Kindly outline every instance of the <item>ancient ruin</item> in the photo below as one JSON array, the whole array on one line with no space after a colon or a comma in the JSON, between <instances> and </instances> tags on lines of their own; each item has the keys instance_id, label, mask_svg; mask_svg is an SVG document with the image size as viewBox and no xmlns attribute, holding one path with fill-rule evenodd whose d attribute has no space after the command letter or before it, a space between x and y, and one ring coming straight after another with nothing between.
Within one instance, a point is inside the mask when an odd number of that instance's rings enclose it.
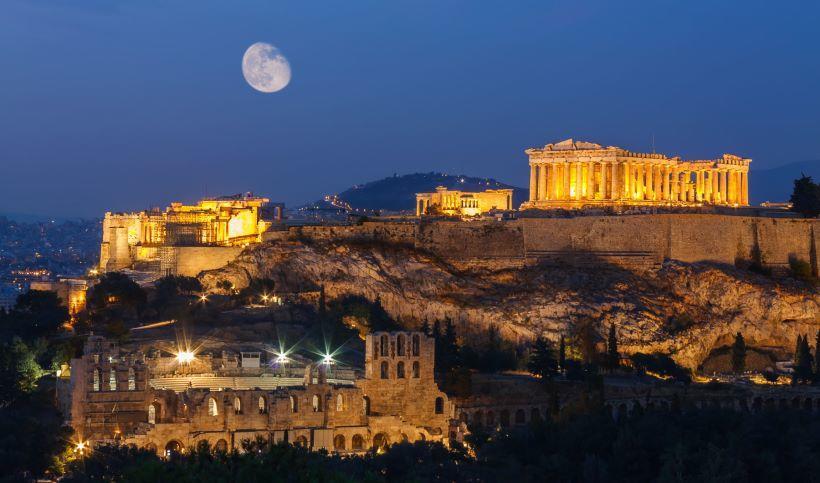
<instances>
[{"instance_id":1,"label":"ancient ruin","mask_svg":"<svg viewBox=\"0 0 820 483\"><path fill-rule=\"evenodd\" d=\"M635 205L680 206L721 205L737 207L749 205L748 176L750 159L728 154L713 160L683 160L661 154L633 152L612 146L604 147L598 144L568 139L561 142L547 145L542 148L530 148L525 151L529 157L530 171L529 200L522 205L522 209L571 208L593 205Z\"/></svg>"},{"instance_id":2,"label":"ancient ruin","mask_svg":"<svg viewBox=\"0 0 820 483\"><path fill-rule=\"evenodd\" d=\"M494 210L513 210L512 200L513 194L513 189L492 189L472 192L457 190L450 190L443 186L438 186L434 192L416 194L416 215L420 216L435 213L446 215L471 216L479 215Z\"/></svg>"}]
</instances>

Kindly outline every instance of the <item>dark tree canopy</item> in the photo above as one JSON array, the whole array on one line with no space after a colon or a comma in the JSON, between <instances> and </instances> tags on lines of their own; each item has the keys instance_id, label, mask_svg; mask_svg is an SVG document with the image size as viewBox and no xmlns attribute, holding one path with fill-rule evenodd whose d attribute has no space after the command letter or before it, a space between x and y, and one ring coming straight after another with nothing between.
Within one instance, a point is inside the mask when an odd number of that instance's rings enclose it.
<instances>
[{"instance_id":1,"label":"dark tree canopy","mask_svg":"<svg viewBox=\"0 0 820 483\"><path fill-rule=\"evenodd\" d=\"M792 211L800 213L807 217L817 217L820 212L820 185L814 182L810 176L803 175L798 179L794 181L794 188L790 200L792 204Z\"/></svg>"},{"instance_id":2,"label":"dark tree canopy","mask_svg":"<svg viewBox=\"0 0 820 483\"><path fill-rule=\"evenodd\" d=\"M135 282L131 278L124 274L119 272L110 272L101 276L99 282L90 289L88 297L88 305L97 309L101 309L117 305L138 309L146 303L147 296L145 291Z\"/></svg>"},{"instance_id":3,"label":"dark tree canopy","mask_svg":"<svg viewBox=\"0 0 820 483\"><path fill-rule=\"evenodd\" d=\"M745 341L741 333L739 331L735 337L731 352L732 371L739 374L745 372L746 354L746 346Z\"/></svg>"},{"instance_id":4,"label":"dark tree canopy","mask_svg":"<svg viewBox=\"0 0 820 483\"><path fill-rule=\"evenodd\" d=\"M549 380L558 373L558 365L554 350L550 341L544 337L538 337L533 345L528 363L528 368L530 372L540 377L544 380Z\"/></svg>"},{"instance_id":5,"label":"dark tree canopy","mask_svg":"<svg viewBox=\"0 0 820 483\"><path fill-rule=\"evenodd\" d=\"M30 290L18 296L16 303L11 312L3 317L6 328L13 334L27 339L41 337L45 337L55 334L63 323L69 320L69 312L55 292L49 291Z\"/></svg>"}]
</instances>

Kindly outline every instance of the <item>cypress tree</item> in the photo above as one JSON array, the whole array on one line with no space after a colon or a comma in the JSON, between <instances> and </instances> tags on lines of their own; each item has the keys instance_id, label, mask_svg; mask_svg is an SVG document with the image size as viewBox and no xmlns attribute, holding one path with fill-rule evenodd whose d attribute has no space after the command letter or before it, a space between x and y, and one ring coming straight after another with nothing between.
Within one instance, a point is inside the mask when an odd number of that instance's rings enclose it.
<instances>
[{"instance_id":1,"label":"cypress tree","mask_svg":"<svg viewBox=\"0 0 820 483\"><path fill-rule=\"evenodd\" d=\"M818 330L816 336L815 346L814 361L814 366L815 378L820 378L820 330Z\"/></svg>"},{"instance_id":2,"label":"cypress tree","mask_svg":"<svg viewBox=\"0 0 820 483\"><path fill-rule=\"evenodd\" d=\"M445 325L445 330L442 343L444 368L442 370L449 370L460 365L459 354L459 349L455 332L454 325L451 319L447 318Z\"/></svg>"},{"instance_id":3,"label":"cypress tree","mask_svg":"<svg viewBox=\"0 0 820 483\"><path fill-rule=\"evenodd\" d=\"M795 384L808 381L812 378L812 359L810 349L807 340L807 336L798 336L794 361L792 383Z\"/></svg>"},{"instance_id":4,"label":"cypress tree","mask_svg":"<svg viewBox=\"0 0 820 483\"><path fill-rule=\"evenodd\" d=\"M429 336L431 335L431 331L429 321L425 319L420 329L425 335Z\"/></svg>"},{"instance_id":5,"label":"cypress tree","mask_svg":"<svg viewBox=\"0 0 820 483\"><path fill-rule=\"evenodd\" d=\"M566 367L566 351L565 338L563 333L560 338L559 352L558 357L558 364L560 371L564 371Z\"/></svg>"},{"instance_id":6,"label":"cypress tree","mask_svg":"<svg viewBox=\"0 0 820 483\"><path fill-rule=\"evenodd\" d=\"M545 338L541 336L536 339L533 346L528 363L528 368L530 372L541 377L544 381L549 380L554 376L557 371L557 364L551 343Z\"/></svg>"},{"instance_id":7,"label":"cypress tree","mask_svg":"<svg viewBox=\"0 0 820 483\"><path fill-rule=\"evenodd\" d=\"M736 335L732 348L731 360L732 364L732 371L735 373L741 373L745 371L746 349L745 341L741 333L739 331Z\"/></svg>"},{"instance_id":8,"label":"cypress tree","mask_svg":"<svg viewBox=\"0 0 820 483\"><path fill-rule=\"evenodd\" d=\"M607 344L607 360L606 362L609 369L613 370L619 367L620 363L620 356L618 350L616 333L614 325L610 325Z\"/></svg>"}]
</instances>

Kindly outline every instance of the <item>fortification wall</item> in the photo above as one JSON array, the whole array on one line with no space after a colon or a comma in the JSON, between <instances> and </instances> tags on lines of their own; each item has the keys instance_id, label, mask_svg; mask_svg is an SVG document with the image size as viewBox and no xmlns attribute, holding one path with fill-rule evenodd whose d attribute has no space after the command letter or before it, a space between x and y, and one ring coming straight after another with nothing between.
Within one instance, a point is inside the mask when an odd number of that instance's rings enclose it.
<instances>
[{"instance_id":1,"label":"fortification wall","mask_svg":"<svg viewBox=\"0 0 820 483\"><path fill-rule=\"evenodd\" d=\"M481 221L477 222L443 221L412 223L386 222L370 222L353 226L316 226L291 228L289 236L321 240L344 239L363 239L412 244L443 258L469 266L486 263L491 259L513 267L522 263L551 262L587 265L605 263L644 268L656 266L666 259L674 259L686 262L710 262L734 264L737 259L758 260L767 266L777 269L786 269L792 257L817 265L816 248L820 231L820 220L754 217L713 214L643 214L614 216L581 216L570 218L527 218L510 221Z\"/></svg>"},{"instance_id":2,"label":"fortification wall","mask_svg":"<svg viewBox=\"0 0 820 483\"><path fill-rule=\"evenodd\" d=\"M415 244L417 248L429 251L447 259L466 261L480 259L522 259L524 254L524 238L521 225L518 221L504 222L492 221L464 222L441 221L437 222L419 224L416 231Z\"/></svg>"},{"instance_id":3,"label":"fortification wall","mask_svg":"<svg viewBox=\"0 0 820 483\"><path fill-rule=\"evenodd\" d=\"M357 225L336 225L291 227L288 234L292 238L304 238L321 241L336 240L368 240L413 244L415 239L416 224L411 222L365 222Z\"/></svg>"},{"instance_id":4,"label":"fortification wall","mask_svg":"<svg viewBox=\"0 0 820 483\"><path fill-rule=\"evenodd\" d=\"M240 254L243 249L241 246L220 246L216 247L168 247L170 257L173 257L172 269L176 275L190 276L192 277L197 276L200 272L220 268L226 265L232 261ZM163 253L163 257L169 256Z\"/></svg>"}]
</instances>

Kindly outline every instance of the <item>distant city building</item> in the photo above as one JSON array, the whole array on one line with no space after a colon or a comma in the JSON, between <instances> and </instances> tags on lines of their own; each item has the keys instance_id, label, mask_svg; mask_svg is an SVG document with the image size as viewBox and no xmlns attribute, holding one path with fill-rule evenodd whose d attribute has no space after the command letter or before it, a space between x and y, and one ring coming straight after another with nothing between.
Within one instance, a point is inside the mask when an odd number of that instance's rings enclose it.
<instances>
[{"instance_id":1,"label":"distant city building","mask_svg":"<svg viewBox=\"0 0 820 483\"><path fill-rule=\"evenodd\" d=\"M84 279L66 278L62 278L56 281L40 282L31 282L30 286L30 290L51 291L55 292L63 303L69 310L69 314L73 316L85 309L86 305L86 295L88 288L88 281Z\"/></svg>"},{"instance_id":2,"label":"distant city building","mask_svg":"<svg viewBox=\"0 0 820 483\"><path fill-rule=\"evenodd\" d=\"M134 268L165 275L172 274L195 275L201 270L217 268L232 260L246 245L260 242L262 234L275 222L282 221L284 207L281 203L267 207L269 199L247 194L204 199L191 206L175 202L163 211L156 210L131 213L106 213L104 220L99 266L101 272ZM199 250L174 250L181 247L195 247ZM271 214L272 218L264 219L263 212Z\"/></svg>"},{"instance_id":3,"label":"distant city building","mask_svg":"<svg viewBox=\"0 0 820 483\"><path fill-rule=\"evenodd\" d=\"M443 186L438 186L435 192L416 194L416 215L421 216L435 213L447 215L476 216L494 210L512 210L513 189L491 189L473 192L456 190L450 190Z\"/></svg>"},{"instance_id":4,"label":"distant city building","mask_svg":"<svg viewBox=\"0 0 820 483\"><path fill-rule=\"evenodd\" d=\"M749 205L748 190L749 159L727 154L717 159L687 161L661 154L632 152L616 147L603 147L597 144L569 139L555 144L548 144L542 148L527 149L530 167L530 199L522 205L522 209L571 208L593 205L699 206L704 205L745 206Z\"/></svg>"}]
</instances>

